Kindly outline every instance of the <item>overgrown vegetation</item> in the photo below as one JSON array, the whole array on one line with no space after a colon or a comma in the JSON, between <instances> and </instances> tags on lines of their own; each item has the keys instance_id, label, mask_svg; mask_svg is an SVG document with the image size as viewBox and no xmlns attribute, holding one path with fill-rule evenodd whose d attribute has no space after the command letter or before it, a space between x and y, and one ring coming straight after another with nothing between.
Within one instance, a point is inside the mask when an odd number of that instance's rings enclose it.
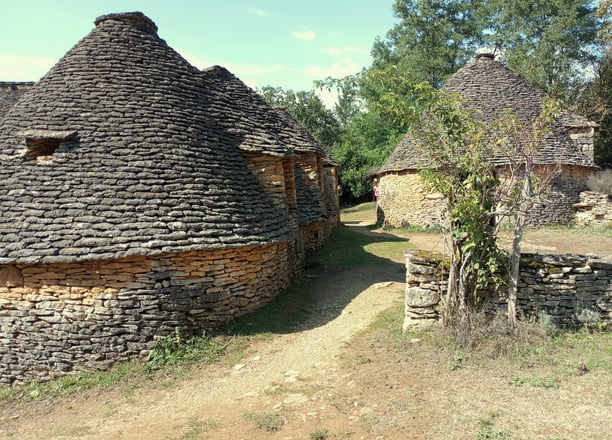
<instances>
[{"instance_id":1,"label":"overgrown vegetation","mask_svg":"<svg viewBox=\"0 0 612 440\"><path fill-rule=\"evenodd\" d=\"M275 432L280 431L285 422L284 417L278 413L250 413L245 416L248 420L253 421L256 427L267 432L271 433Z\"/></svg>"},{"instance_id":2,"label":"overgrown vegetation","mask_svg":"<svg viewBox=\"0 0 612 440\"><path fill-rule=\"evenodd\" d=\"M592 191L610 195L612 195L612 169L606 169L593 174L588 178L587 183L588 188Z\"/></svg>"}]
</instances>

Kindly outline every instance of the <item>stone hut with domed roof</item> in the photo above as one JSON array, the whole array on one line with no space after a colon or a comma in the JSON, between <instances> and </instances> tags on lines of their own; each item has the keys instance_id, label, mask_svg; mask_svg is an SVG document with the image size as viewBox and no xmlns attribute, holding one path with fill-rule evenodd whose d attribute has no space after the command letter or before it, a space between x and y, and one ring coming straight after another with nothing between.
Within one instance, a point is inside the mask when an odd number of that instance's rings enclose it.
<instances>
[{"instance_id":1,"label":"stone hut with domed roof","mask_svg":"<svg viewBox=\"0 0 612 440\"><path fill-rule=\"evenodd\" d=\"M550 187L535 204L528 219L531 225L568 223L573 215L572 205L579 201L579 194L586 189L586 180L596 168L593 156L593 138L597 125L583 117L567 111L563 111L536 157L536 174L545 175L552 169L560 168L560 173L551 183ZM418 141L412 134L407 134L398 145L388 160L375 174L379 181L379 194L378 203L385 225L395 227L414 225L429 227L445 222L446 204L442 196L425 190L418 172L428 162ZM499 62L490 54L479 54L473 62L457 71L441 89L447 92L460 95L467 100L465 104L479 110L485 122L490 123L503 115L505 109L510 109L526 124L530 124L540 112L543 94L534 88L523 78ZM508 159L496 156L493 160L497 167L499 175L502 180Z\"/></svg>"},{"instance_id":2,"label":"stone hut with domed roof","mask_svg":"<svg viewBox=\"0 0 612 440\"><path fill-rule=\"evenodd\" d=\"M307 240L300 231L298 186L296 177L303 137L251 90L222 67L199 72L158 36L156 25L140 12L99 16L94 29L78 43L38 82L11 104L0 120L0 384L46 379L72 371L104 369L121 360L136 358L148 353L156 338L175 333L194 334L223 324L257 308L283 290L300 271ZM324 204L315 206L324 222L335 217L323 213ZM322 150L312 150L318 164L323 158ZM322 169L315 169L316 179L323 179Z\"/></svg>"}]
</instances>

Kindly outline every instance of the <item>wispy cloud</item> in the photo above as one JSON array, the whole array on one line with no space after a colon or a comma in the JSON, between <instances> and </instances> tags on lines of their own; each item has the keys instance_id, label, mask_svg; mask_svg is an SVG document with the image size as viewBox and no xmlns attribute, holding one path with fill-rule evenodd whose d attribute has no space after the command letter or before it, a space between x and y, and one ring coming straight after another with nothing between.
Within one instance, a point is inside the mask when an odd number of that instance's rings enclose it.
<instances>
[{"instance_id":1,"label":"wispy cloud","mask_svg":"<svg viewBox=\"0 0 612 440\"><path fill-rule=\"evenodd\" d=\"M304 29L305 30L296 31L292 32L292 36L297 39L307 41L316 38L316 33L310 30Z\"/></svg>"},{"instance_id":2,"label":"wispy cloud","mask_svg":"<svg viewBox=\"0 0 612 440\"><path fill-rule=\"evenodd\" d=\"M361 65L350 59L346 58L327 66L318 66L310 64L304 68L304 74L309 77L317 78L317 79L329 77L338 78L354 74L361 70Z\"/></svg>"},{"instance_id":3,"label":"wispy cloud","mask_svg":"<svg viewBox=\"0 0 612 440\"><path fill-rule=\"evenodd\" d=\"M336 56L347 56L351 54L368 55L369 53L368 49L361 47L356 47L348 46L340 48L336 47L328 47L323 49L322 52L329 55Z\"/></svg>"},{"instance_id":4,"label":"wispy cloud","mask_svg":"<svg viewBox=\"0 0 612 440\"><path fill-rule=\"evenodd\" d=\"M269 13L266 11L261 9L250 7L252 8L247 8L247 12L250 14L261 18L269 16Z\"/></svg>"},{"instance_id":5,"label":"wispy cloud","mask_svg":"<svg viewBox=\"0 0 612 440\"><path fill-rule=\"evenodd\" d=\"M12 55L0 55L0 78L5 81L38 81L58 60L53 58L43 57L36 57L28 56L24 57Z\"/></svg>"},{"instance_id":6,"label":"wispy cloud","mask_svg":"<svg viewBox=\"0 0 612 440\"><path fill-rule=\"evenodd\" d=\"M267 65L229 62L231 61L218 59L205 55L196 54L192 52L178 49L176 50L193 65L199 69L203 69L215 65L220 65L226 68L236 75L259 75L282 72L291 72L295 70L290 67L282 64Z\"/></svg>"}]
</instances>

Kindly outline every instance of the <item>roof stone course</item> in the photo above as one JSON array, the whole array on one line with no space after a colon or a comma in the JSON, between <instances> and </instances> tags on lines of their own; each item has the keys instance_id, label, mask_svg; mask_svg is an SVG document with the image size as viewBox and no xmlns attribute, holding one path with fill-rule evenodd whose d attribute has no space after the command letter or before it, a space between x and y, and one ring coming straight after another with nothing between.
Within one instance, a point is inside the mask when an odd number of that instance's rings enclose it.
<instances>
[{"instance_id":1,"label":"roof stone course","mask_svg":"<svg viewBox=\"0 0 612 440\"><path fill-rule=\"evenodd\" d=\"M96 21L97 27L76 45L0 119L0 231L0 263L60 263L190 250L263 244L286 239L290 232L287 221L261 190L256 178L248 169L238 148L252 148L266 153L289 156L294 153L262 130L253 135L249 123L258 116L254 111L248 118L236 112L237 135L231 129L231 117L222 118L237 109L206 76L186 61L157 36L155 25L139 13L104 16ZM44 162L28 160L26 140L17 134L41 132L77 132L71 139L63 138L52 159Z\"/></svg>"},{"instance_id":2,"label":"roof stone course","mask_svg":"<svg viewBox=\"0 0 612 440\"><path fill-rule=\"evenodd\" d=\"M479 110L479 114L485 122L490 123L501 117L506 109L511 109L525 124L529 124L539 115L544 94L532 86L522 77L498 61L490 54L478 54L473 62L458 70L441 89L451 94L458 94L466 100L466 105ZM585 127L598 127L596 124L579 115L563 110L536 159L537 164L564 164L594 167L593 158L586 155L570 138L568 128ZM400 142L386 163L378 172L399 171L409 169L418 169L429 162L423 149L419 147L420 142L409 132ZM507 158L497 157L492 160L499 165L505 165Z\"/></svg>"}]
</instances>

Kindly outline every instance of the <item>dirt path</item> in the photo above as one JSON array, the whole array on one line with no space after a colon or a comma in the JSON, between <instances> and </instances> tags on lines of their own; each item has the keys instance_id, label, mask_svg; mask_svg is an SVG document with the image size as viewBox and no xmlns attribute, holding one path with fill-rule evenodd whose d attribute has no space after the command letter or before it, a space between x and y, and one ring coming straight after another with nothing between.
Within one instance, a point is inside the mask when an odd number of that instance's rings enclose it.
<instances>
[{"instance_id":1,"label":"dirt path","mask_svg":"<svg viewBox=\"0 0 612 440\"><path fill-rule=\"evenodd\" d=\"M371 323L378 313L403 300L403 257L399 254L396 259L345 271L329 272L309 280L310 288L319 295L307 320L296 331L274 335L267 340L256 339L243 358L232 365L222 364L202 367L185 378L154 381L134 390L98 391L78 394L59 403L38 403L30 407L4 408L0 414L0 439L38 440L67 439L171 439L288 439L308 439L324 432L332 433L319 439L473 438L480 419L491 411L490 406L514 397L515 389L501 372L485 382L493 385L483 391L480 376L467 368L458 373L446 369L447 360L434 352L415 350L408 356L381 352L374 340L354 337ZM525 248L542 252L604 252L612 248L612 239L604 237L570 237L552 232L527 234ZM576 404L567 390L579 386L572 383L551 401L557 406L549 410L554 417L542 416L533 422L534 431L544 420L552 430L566 407ZM434 234L406 234L412 246L429 250L442 250L443 240ZM565 420L564 425L590 427L605 423L610 403L597 403L596 419L582 422L578 419ZM582 389L587 386L595 390L598 384L609 383L608 377L591 374L580 381L580 386L572 396L585 394L584 405L590 405L591 398ZM527 401L502 413L523 412L526 418L543 404L534 405ZM369 230L364 223L354 222L349 226L363 234L374 235L389 232ZM445 419L449 412L460 418L449 424L434 424L435 419ZM473 388L475 395L468 399L462 397ZM506 422L511 428L514 418L509 417ZM466 436L466 425L473 430Z\"/></svg>"},{"instance_id":2,"label":"dirt path","mask_svg":"<svg viewBox=\"0 0 612 440\"><path fill-rule=\"evenodd\" d=\"M116 391L75 397L50 408L23 409L0 416L0 437L15 439L180 439L184 438L251 439L262 438L305 439L324 422L327 430L352 432L351 438L369 438L358 422L364 408L337 408L334 403L339 393L345 399L351 388L351 378L342 371L339 357L344 344L371 322L378 313L403 297L403 274L397 264L389 263L333 273L312 280L312 291L320 292L315 309L301 330L293 333L274 335L270 340L257 342L241 362L231 366L213 365L193 374L186 380L175 380L160 388L148 386L126 395ZM283 431L276 432L273 428L282 423Z\"/></svg>"}]
</instances>

